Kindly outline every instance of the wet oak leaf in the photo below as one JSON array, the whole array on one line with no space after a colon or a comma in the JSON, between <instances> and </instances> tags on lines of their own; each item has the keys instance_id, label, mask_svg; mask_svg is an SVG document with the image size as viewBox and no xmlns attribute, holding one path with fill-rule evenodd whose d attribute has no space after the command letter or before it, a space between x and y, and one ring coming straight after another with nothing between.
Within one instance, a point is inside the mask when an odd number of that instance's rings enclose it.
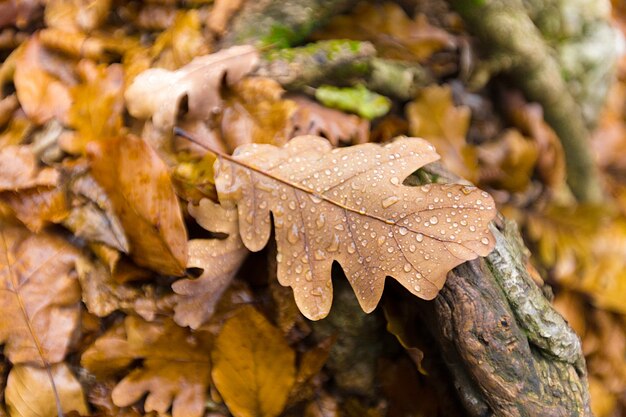
<instances>
[{"instance_id":1,"label":"wet oak leaf","mask_svg":"<svg viewBox=\"0 0 626 417\"><path fill-rule=\"evenodd\" d=\"M238 310L236 314L227 320L216 340L212 355L213 364L212 377L217 389L234 417L276 417L283 411L291 388L295 380L295 353L285 341L280 330L271 325L262 315L251 306L247 305Z\"/></svg>"},{"instance_id":2,"label":"wet oak leaf","mask_svg":"<svg viewBox=\"0 0 626 417\"><path fill-rule=\"evenodd\" d=\"M386 276L393 277L412 293L420 298L433 299L444 284L447 272L461 263L489 253L495 244L487 225L496 215L495 203L488 194L474 187L451 184L429 184L418 187L403 186L404 179L419 168L439 158L432 145L419 138L401 138L384 146L369 144L333 149L327 140L313 136L299 136L281 148L255 144L239 147L231 157L222 153L216 163L216 186L221 204L225 207L238 206L240 234L245 247L257 252L267 245L271 232L271 212L277 241L277 279L283 285L292 287L297 305L307 318L320 319L328 314L332 301L331 267L335 260L341 265L364 311L371 312L380 300Z\"/></svg>"},{"instance_id":3,"label":"wet oak leaf","mask_svg":"<svg viewBox=\"0 0 626 417\"><path fill-rule=\"evenodd\" d=\"M156 128L163 130L167 130L173 127L177 119L182 102L186 100L187 106L186 118L194 120L207 120L218 110L222 108L222 100L219 91L223 81L228 85L234 84L251 71L256 65L259 59L258 52L252 46L236 46L213 54L196 57L188 64L175 71L171 71L159 68L151 68L139 74L125 92L125 97L128 110L133 117L146 119L151 117Z\"/></svg>"},{"instance_id":4,"label":"wet oak leaf","mask_svg":"<svg viewBox=\"0 0 626 417\"><path fill-rule=\"evenodd\" d=\"M203 415L206 395L210 379L210 348L208 335L201 332L192 333L186 329L180 327L170 320L147 322L137 317L127 316L124 322L113 327L84 352L81 359L81 364L100 378L116 374L130 366L136 360L143 360L142 365L130 371L116 386L112 392L113 403L119 407L126 407L136 402L147 394L144 407L147 412L155 411L161 414L165 413L172 407L172 417L199 417Z\"/></svg>"},{"instance_id":5,"label":"wet oak leaf","mask_svg":"<svg viewBox=\"0 0 626 417\"><path fill-rule=\"evenodd\" d=\"M452 92L449 86L432 85L425 88L417 98L406 106L406 116L409 122L409 131L411 135L424 138L434 145L437 151L442 157L443 164L454 173L472 182L477 181L478 167L476 149L465 141L470 124L471 114L469 107L463 106L455 107L452 97Z\"/></svg>"},{"instance_id":6,"label":"wet oak leaf","mask_svg":"<svg viewBox=\"0 0 626 417\"><path fill-rule=\"evenodd\" d=\"M189 205L189 212L203 228L211 232L229 235L224 239L195 239L190 241L188 245L188 268L199 268L203 270L199 277L182 279L172 284L173 291L179 295L175 309L174 321L182 326L189 326L195 330L211 317L222 295L231 282L248 253L239 236L238 229L237 209L226 209L208 199L202 199L197 206Z\"/></svg>"},{"instance_id":7,"label":"wet oak leaf","mask_svg":"<svg viewBox=\"0 0 626 417\"><path fill-rule=\"evenodd\" d=\"M11 417L58 417L55 395L51 387L49 376L45 369L24 365L17 365L12 368L9 374L5 393L8 412ZM74 410L86 416L88 411L84 396L83 389L79 381L72 373L68 365L63 362L52 366L50 370L55 383L62 410L66 413Z\"/></svg>"},{"instance_id":8,"label":"wet oak leaf","mask_svg":"<svg viewBox=\"0 0 626 417\"><path fill-rule=\"evenodd\" d=\"M41 366L58 362L63 360L80 315L80 289L76 278L75 263L79 253L60 237L44 233L34 235L25 228L0 225L0 314L4 318L0 322L0 343L4 344L4 353L13 364L33 364Z\"/></svg>"},{"instance_id":9,"label":"wet oak leaf","mask_svg":"<svg viewBox=\"0 0 626 417\"><path fill-rule=\"evenodd\" d=\"M187 235L180 208L167 167L152 148L142 139L133 135L128 135L90 143L88 149L92 169L91 173L98 183L105 190L126 233L130 249L130 255L137 264L164 274L183 275L187 261Z\"/></svg>"}]
</instances>

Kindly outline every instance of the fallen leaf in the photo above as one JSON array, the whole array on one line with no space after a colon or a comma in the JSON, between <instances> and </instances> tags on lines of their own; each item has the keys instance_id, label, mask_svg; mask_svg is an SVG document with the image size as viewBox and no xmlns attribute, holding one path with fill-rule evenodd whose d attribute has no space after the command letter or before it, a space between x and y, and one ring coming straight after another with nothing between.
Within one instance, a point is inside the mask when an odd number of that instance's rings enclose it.
<instances>
[{"instance_id":1,"label":"fallen leaf","mask_svg":"<svg viewBox=\"0 0 626 417\"><path fill-rule=\"evenodd\" d=\"M207 27L214 33L221 36L226 32L227 25L230 20L242 6L244 0L216 0L214 6L209 15L207 22Z\"/></svg>"},{"instance_id":2,"label":"fallen leaf","mask_svg":"<svg viewBox=\"0 0 626 417\"><path fill-rule=\"evenodd\" d=\"M367 144L333 150L329 142L321 137L302 136L293 139L282 148L255 144L239 147L231 157L221 153L216 164L216 186L221 204L226 208L238 206L240 234L245 246L252 251L259 251L267 244L271 231L270 212L272 212L278 250L278 280L283 285L292 287L298 307L307 318L320 319L328 314L332 300L331 266L335 260L341 264L364 311L372 312L381 297L386 276L393 276L413 294L425 299L432 299L443 285L448 271L464 261L487 255L493 249L494 239L486 226L495 215L495 206L490 196L474 187L450 184L429 184L418 187L403 186L403 180L420 167L438 159L433 146L418 138L401 138L385 146Z\"/></svg>"},{"instance_id":3,"label":"fallen leaf","mask_svg":"<svg viewBox=\"0 0 626 417\"><path fill-rule=\"evenodd\" d=\"M406 106L406 116L409 121L409 131L411 135L425 139L434 145L438 153L442 155L442 163L454 173L472 182L477 181L477 174L478 162L475 148L466 142L466 137L470 122L470 109L464 106L455 107L452 98L452 90L447 86L432 85L424 88L419 96Z\"/></svg>"},{"instance_id":4,"label":"fallen leaf","mask_svg":"<svg viewBox=\"0 0 626 417\"><path fill-rule=\"evenodd\" d=\"M236 46L216 53L195 58L190 63L175 71L170 71L158 68L151 68L138 75L125 93L126 104L129 112L133 117L146 119L151 117L154 124L159 130L168 130L173 127L179 114L182 100L186 102L188 110L185 115L188 119L201 120L207 120L222 107L222 100L219 91L224 79L228 85L234 84L253 69L258 61L258 52L252 46Z\"/></svg>"},{"instance_id":5,"label":"fallen leaf","mask_svg":"<svg viewBox=\"0 0 626 417\"><path fill-rule=\"evenodd\" d=\"M445 30L432 26L424 15L419 15L413 19L409 18L400 5L391 2L377 3L360 2L350 14L336 16L323 30L316 33L314 37L318 39L351 39L372 42L381 56L393 59L416 60L423 61L430 57L433 53L441 49L454 47L456 42L453 36Z\"/></svg>"},{"instance_id":6,"label":"fallen leaf","mask_svg":"<svg viewBox=\"0 0 626 417\"><path fill-rule=\"evenodd\" d=\"M291 119L296 110L296 104L289 100L285 100L281 98L284 91L276 81L266 78L252 77L243 79L231 87L232 92L225 101L221 119L221 130L223 139L232 151L239 145L251 143L266 143L280 146L287 142L293 129Z\"/></svg>"},{"instance_id":7,"label":"fallen leaf","mask_svg":"<svg viewBox=\"0 0 626 417\"><path fill-rule=\"evenodd\" d=\"M94 178L106 192L125 230L130 246L130 255L137 264L154 270L163 274L182 275L187 262L187 236L180 208L167 167L152 148L141 139L132 135L114 137L106 141L92 142L88 148Z\"/></svg>"},{"instance_id":8,"label":"fallen leaf","mask_svg":"<svg viewBox=\"0 0 626 417\"><path fill-rule=\"evenodd\" d=\"M496 141L485 144L477 148L477 157L481 161L480 169L481 184L488 184L499 189L503 189L513 192L520 192L525 190L530 184L539 155L537 144L522 135L518 130L508 129Z\"/></svg>"},{"instance_id":9,"label":"fallen leaf","mask_svg":"<svg viewBox=\"0 0 626 417\"><path fill-rule=\"evenodd\" d=\"M202 30L202 22L198 10L179 10L171 25L157 37L149 52L153 60L152 67L174 70L187 64L194 58L200 55L204 55L210 53L210 39L204 38Z\"/></svg>"},{"instance_id":10,"label":"fallen leaf","mask_svg":"<svg viewBox=\"0 0 626 417\"><path fill-rule=\"evenodd\" d=\"M119 407L125 407L138 401L147 394L144 407L147 412L155 411L161 414L166 412L172 407L172 417L202 417L205 407L205 399L210 379L210 356L208 340L204 333L192 333L178 326L169 319L150 323L129 315L123 322L114 326L83 353L81 360L81 364L99 377L112 375L128 367L136 360L142 360L142 366L132 370L117 384L112 393L113 403Z\"/></svg>"},{"instance_id":11,"label":"fallen leaf","mask_svg":"<svg viewBox=\"0 0 626 417\"><path fill-rule=\"evenodd\" d=\"M8 146L0 149L0 166L2 166L2 171L0 171L0 191L14 191L38 186L53 187L57 185L59 176L57 171L52 168L40 166L37 158L30 146Z\"/></svg>"},{"instance_id":12,"label":"fallen leaf","mask_svg":"<svg viewBox=\"0 0 626 417\"><path fill-rule=\"evenodd\" d=\"M347 114L337 110L325 107L313 101L301 96L290 97L298 106L294 116L294 131L291 136L308 135L322 136L329 140L333 146L339 146L340 142L361 144L368 142L369 132L369 122L355 115Z\"/></svg>"},{"instance_id":13,"label":"fallen leaf","mask_svg":"<svg viewBox=\"0 0 626 417\"><path fill-rule=\"evenodd\" d=\"M60 363L50 367L51 375L55 382L56 392L52 389L48 372L44 369L26 365L15 365L9 373L5 394L8 412L11 417L58 417L56 402L58 397L63 412L76 411L84 415L89 412L84 397L82 386L65 363Z\"/></svg>"},{"instance_id":14,"label":"fallen leaf","mask_svg":"<svg viewBox=\"0 0 626 417\"><path fill-rule=\"evenodd\" d=\"M295 353L284 340L280 331L274 327L258 312L251 306L243 306L235 315L227 320L216 340L212 355L213 364L212 375L213 381L231 413L236 417L276 417L282 412L295 379Z\"/></svg>"},{"instance_id":15,"label":"fallen leaf","mask_svg":"<svg viewBox=\"0 0 626 417\"><path fill-rule=\"evenodd\" d=\"M67 152L75 154L85 154L86 144L91 141L117 136L122 128L122 118L124 109L123 86L124 88L123 70L119 64L114 64L109 66L103 65L98 66L87 60L81 60L77 67L82 79L80 83L70 89L73 104L69 111L68 118L69 126L76 130L76 134L68 137L61 144L62 148Z\"/></svg>"},{"instance_id":16,"label":"fallen leaf","mask_svg":"<svg viewBox=\"0 0 626 417\"><path fill-rule=\"evenodd\" d=\"M69 86L48 70L62 64L58 58L53 58L41 45L36 35L30 38L22 51L17 57L14 80L17 97L24 111L32 121L38 124L42 124L53 118L63 121L67 120L67 115L71 105L71 96L69 90Z\"/></svg>"},{"instance_id":17,"label":"fallen leaf","mask_svg":"<svg viewBox=\"0 0 626 417\"><path fill-rule=\"evenodd\" d=\"M178 280L171 285L174 292L179 295L175 309L174 321L182 326L189 326L195 330L211 317L221 296L231 282L248 253L239 236L238 229L237 211L233 209L228 210L207 199L202 199L197 206L189 205L189 212L203 228L214 233L229 235L224 239L195 239L188 242L188 268L199 268L203 271L199 277Z\"/></svg>"},{"instance_id":18,"label":"fallen leaf","mask_svg":"<svg viewBox=\"0 0 626 417\"><path fill-rule=\"evenodd\" d=\"M75 264L78 254L76 250L62 239L51 234L43 233L36 235L23 228L0 224L0 313L4 319L0 322L0 342L4 344L4 353L13 364L33 364L44 366L62 361L66 353L72 334L77 326L80 310L80 289L76 279Z\"/></svg>"},{"instance_id":19,"label":"fallen leaf","mask_svg":"<svg viewBox=\"0 0 626 417\"><path fill-rule=\"evenodd\" d=\"M37 233L45 226L49 223L59 223L65 219L69 213L69 208L64 190L60 188L39 187L35 187L17 192L0 192L0 201L4 201L13 211L18 219L32 231Z\"/></svg>"}]
</instances>

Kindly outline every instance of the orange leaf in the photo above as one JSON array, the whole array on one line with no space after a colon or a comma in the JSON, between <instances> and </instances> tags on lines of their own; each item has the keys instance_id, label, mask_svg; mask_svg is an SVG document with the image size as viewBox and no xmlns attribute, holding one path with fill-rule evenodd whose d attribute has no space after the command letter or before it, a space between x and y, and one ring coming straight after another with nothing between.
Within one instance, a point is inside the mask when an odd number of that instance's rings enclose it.
<instances>
[{"instance_id":1,"label":"orange leaf","mask_svg":"<svg viewBox=\"0 0 626 417\"><path fill-rule=\"evenodd\" d=\"M163 274L182 275L187 262L187 235L178 201L166 166L153 149L140 138L132 135L117 137L106 141L92 142L87 149L92 163L92 174L99 184L105 189L124 228L130 244L130 254L137 264L154 270Z\"/></svg>"},{"instance_id":2,"label":"orange leaf","mask_svg":"<svg viewBox=\"0 0 626 417\"><path fill-rule=\"evenodd\" d=\"M236 417L276 417L282 412L295 379L295 352L288 346L279 330L271 325L266 319L251 306L244 306L232 317L226 321L216 341L212 354L213 366L212 375L214 382L230 411Z\"/></svg>"}]
</instances>

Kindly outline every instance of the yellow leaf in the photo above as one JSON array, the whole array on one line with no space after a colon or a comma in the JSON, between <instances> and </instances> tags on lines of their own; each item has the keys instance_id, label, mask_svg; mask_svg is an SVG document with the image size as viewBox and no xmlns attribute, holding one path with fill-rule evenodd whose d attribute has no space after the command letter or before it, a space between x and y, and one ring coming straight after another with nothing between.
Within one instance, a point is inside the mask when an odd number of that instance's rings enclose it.
<instances>
[{"instance_id":1,"label":"yellow leaf","mask_svg":"<svg viewBox=\"0 0 626 417\"><path fill-rule=\"evenodd\" d=\"M442 163L454 173L472 182L476 182L478 165L475 147L466 143L466 136L470 122L470 108L463 106L455 107L452 98L452 90L447 86L432 85L424 88L419 96L406 106L406 115L409 122L409 131L412 136L421 137L433 144L442 158Z\"/></svg>"},{"instance_id":2,"label":"yellow leaf","mask_svg":"<svg viewBox=\"0 0 626 417\"><path fill-rule=\"evenodd\" d=\"M279 330L271 325L266 319L251 306L244 306L232 317L226 321L217 339L212 353L213 365L212 375L214 382L230 411L236 417L276 417L282 412L295 379L295 353L288 345Z\"/></svg>"},{"instance_id":3,"label":"yellow leaf","mask_svg":"<svg viewBox=\"0 0 626 417\"><path fill-rule=\"evenodd\" d=\"M487 226L496 214L495 204L488 194L474 187L451 184L429 184L418 187L403 186L403 180L420 167L438 159L433 147L422 139L402 138L384 146L369 144L333 149L327 140L313 136L301 136L293 139L281 148L270 145L247 145L237 148L232 158L222 153L216 163L216 186L221 204L227 208L237 205L239 212L239 231L245 246L252 251L262 250L270 238L272 212L277 246L278 281L283 285L292 287L300 311L310 319L320 319L328 314L332 301L331 267L335 260L342 266L363 310L369 313L375 308L382 295L386 276L392 276L414 295L424 299L433 299L443 285L448 271L467 260L486 255L493 249L494 240Z\"/></svg>"},{"instance_id":4,"label":"yellow leaf","mask_svg":"<svg viewBox=\"0 0 626 417\"><path fill-rule=\"evenodd\" d=\"M105 190L123 226L129 241L131 258L138 264L164 274L182 275L187 262L187 235L180 208L167 167L152 148L141 139L132 135L122 136L103 141L89 143L88 151L92 165L92 174L96 180Z\"/></svg>"},{"instance_id":5,"label":"yellow leaf","mask_svg":"<svg viewBox=\"0 0 626 417\"><path fill-rule=\"evenodd\" d=\"M13 366L9 374L5 393L8 412L11 417L58 417L56 402L57 394L63 412L76 411L83 415L88 413L81 384L72 373L69 367L64 362L51 367L50 371L55 382L56 394L52 389L49 376L45 369L24 365Z\"/></svg>"}]
</instances>

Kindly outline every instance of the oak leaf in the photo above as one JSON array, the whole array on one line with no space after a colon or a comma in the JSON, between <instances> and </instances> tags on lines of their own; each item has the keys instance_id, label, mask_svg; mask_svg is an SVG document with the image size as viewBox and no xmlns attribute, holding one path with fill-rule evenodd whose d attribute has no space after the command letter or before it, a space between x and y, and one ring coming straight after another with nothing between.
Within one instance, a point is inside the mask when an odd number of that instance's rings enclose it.
<instances>
[{"instance_id":1,"label":"oak leaf","mask_svg":"<svg viewBox=\"0 0 626 417\"><path fill-rule=\"evenodd\" d=\"M177 280L172 286L175 293L179 295L175 309L174 321L182 326L189 326L195 330L211 317L220 298L231 282L248 253L241 240L238 233L238 225L237 212L234 208L228 210L207 199L202 199L197 206L189 204L189 212L203 228L214 233L229 235L224 239L195 239L190 241L188 245L188 268L199 268L203 270L200 277Z\"/></svg>"},{"instance_id":2,"label":"oak leaf","mask_svg":"<svg viewBox=\"0 0 626 417\"><path fill-rule=\"evenodd\" d=\"M105 190L126 233L130 248L130 255L137 264L164 274L182 275L187 261L187 238L180 208L167 167L152 148L140 138L132 135L128 135L90 143L88 147L88 152L92 165L92 174L101 187Z\"/></svg>"},{"instance_id":3,"label":"oak leaf","mask_svg":"<svg viewBox=\"0 0 626 417\"><path fill-rule=\"evenodd\" d=\"M472 182L477 181L477 174L478 162L475 148L466 142L466 136L470 125L471 113L469 108L465 106L455 107L452 97L452 90L447 86L432 85L425 88L417 98L406 106L406 115L409 122L409 131L411 135L424 138L434 145L438 153L442 155L443 164L454 173Z\"/></svg>"},{"instance_id":4,"label":"oak leaf","mask_svg":"<svg viewBox=\"0 0 626 417\"><path fill-rule=\"evenodd\" d=\"M26 365L18 365L13 367L8 376L6 391L6 402L10 417L58 417L58 410L56 404L57 393L63 412L76 411L85 416L88 412L81 384L73 374L67 364L60 363L50 367L50 372L55 382L56 394L52 389L50 382L50 377L45 369L38 368Z\"/></svg>"},{"instance_id":5,"label":"oak leaf","mask_svg":"<svg viewBox=\"0 0 626 417\"><path fill-rule=\"evenodd\" d=\"M80 314L80 289L76 279L75 264L78 254L76 250L62 239L53 235L44 233L36 235L23 228L0 224L0 315L4 318L0 322L0 343L4 343L4 353L13 364L32 364L44 366L63 360Z\"/></svg>"},{"instance_id":6,"label":"oak leaf","mask_svg":"<svg viewBox=\"0 0 626 417\"><path fill-rule=\"evenodd\" d=\"M273 216L277 247L278 281L283 285L292 287L297 305L305 316L311 319L320 319L328 314L332 300L331 266L335 260L342 266L363 310L369 313L375 308L382 294L386 276L392 276L416 296L431 300L443 286L447 272L464 261L487 255L494 246L494 240L487 227L496 212L493 200L488 194L474 187L450 184L429 184L418 187L403 186L404 179L419 168L438 159L433 146L419 138L401 138L385 146L366 144L333 150L329 142L321 137L299 136L281 148L255 144L239 147L232 156L221 154L216 163L216 186L221 204L225 207L238 206L240 236L245 246L252 251L258 251L266 245L271 233L270 212Z\"/></svg>"},{"instance_id":7,"label":"oak leaf","mask_svg":"<svg viewBox=\"0 0 626 417\"><path fill-rule=\"evenodd\" d=\"M241 308L234 316L227 320L216 340L212 355L213 364L212 375L213 381L231 413L236 417L276 417L282 412L295 379L295 353L285 341L280 331L269 323L264 316L248 305Z\"/></svg>"},{"instance_id":8,"label":"oak leaf","mask_svg":"<svg viewBox=\"0 0 626 417\"><path fill-rule=\"evenodd\" d=\"M207 120L223 105L219 90L224 79L228 85L234 84L254 68L258 60L258 52L252 46L236 46L213 54L201 56L194 59L188 64L175 71L170 71L158 68L151 68L138 75L127 89L125 93L126 104L131 115L138 118L152 118L154 124L158 129L167 130L173 127L179 113L181 102L186 99L188 110L185 117L196 120Z\"/></svg>"},{"instance_id":9,"label":"oak leaf","mask_svg":"<svg viewBox=\"0 0 626 417\"><path fill-rule=\"evenodd\" d=\"M147 394L144 407L147 412L154 411L165 414L171 406L173 417L200 417L204 413L206 392L210 381L210 358L208 335L199 332L193 333L178 326L171 320L158 321L150 323L129 315L123 323L114 326L83 353L81 360L81 364L99 377L106 377L119 372L130 366L136 360L143 360L142 366L133 370L119 382L112 392L112 400L116 406L123 407L133 404Z\"/></svg>"},{"instance_id":10,"label":"oak leaf","mask_svg":"<svg viewBox=\"0 0 626 417\"><path fill-rule=\"evenodd\" d=\"M316 102L304 97L289 97L299 105L293 119L294 128L294 134L291 136L308 135L313 135L325 137L330 141L333 146L339 146L340 142L344 142L348 143L353 142L359 144L368 142L370 124L367 120L351 114L346 113L320 105Z\"/></svg>"}]
</instances>

